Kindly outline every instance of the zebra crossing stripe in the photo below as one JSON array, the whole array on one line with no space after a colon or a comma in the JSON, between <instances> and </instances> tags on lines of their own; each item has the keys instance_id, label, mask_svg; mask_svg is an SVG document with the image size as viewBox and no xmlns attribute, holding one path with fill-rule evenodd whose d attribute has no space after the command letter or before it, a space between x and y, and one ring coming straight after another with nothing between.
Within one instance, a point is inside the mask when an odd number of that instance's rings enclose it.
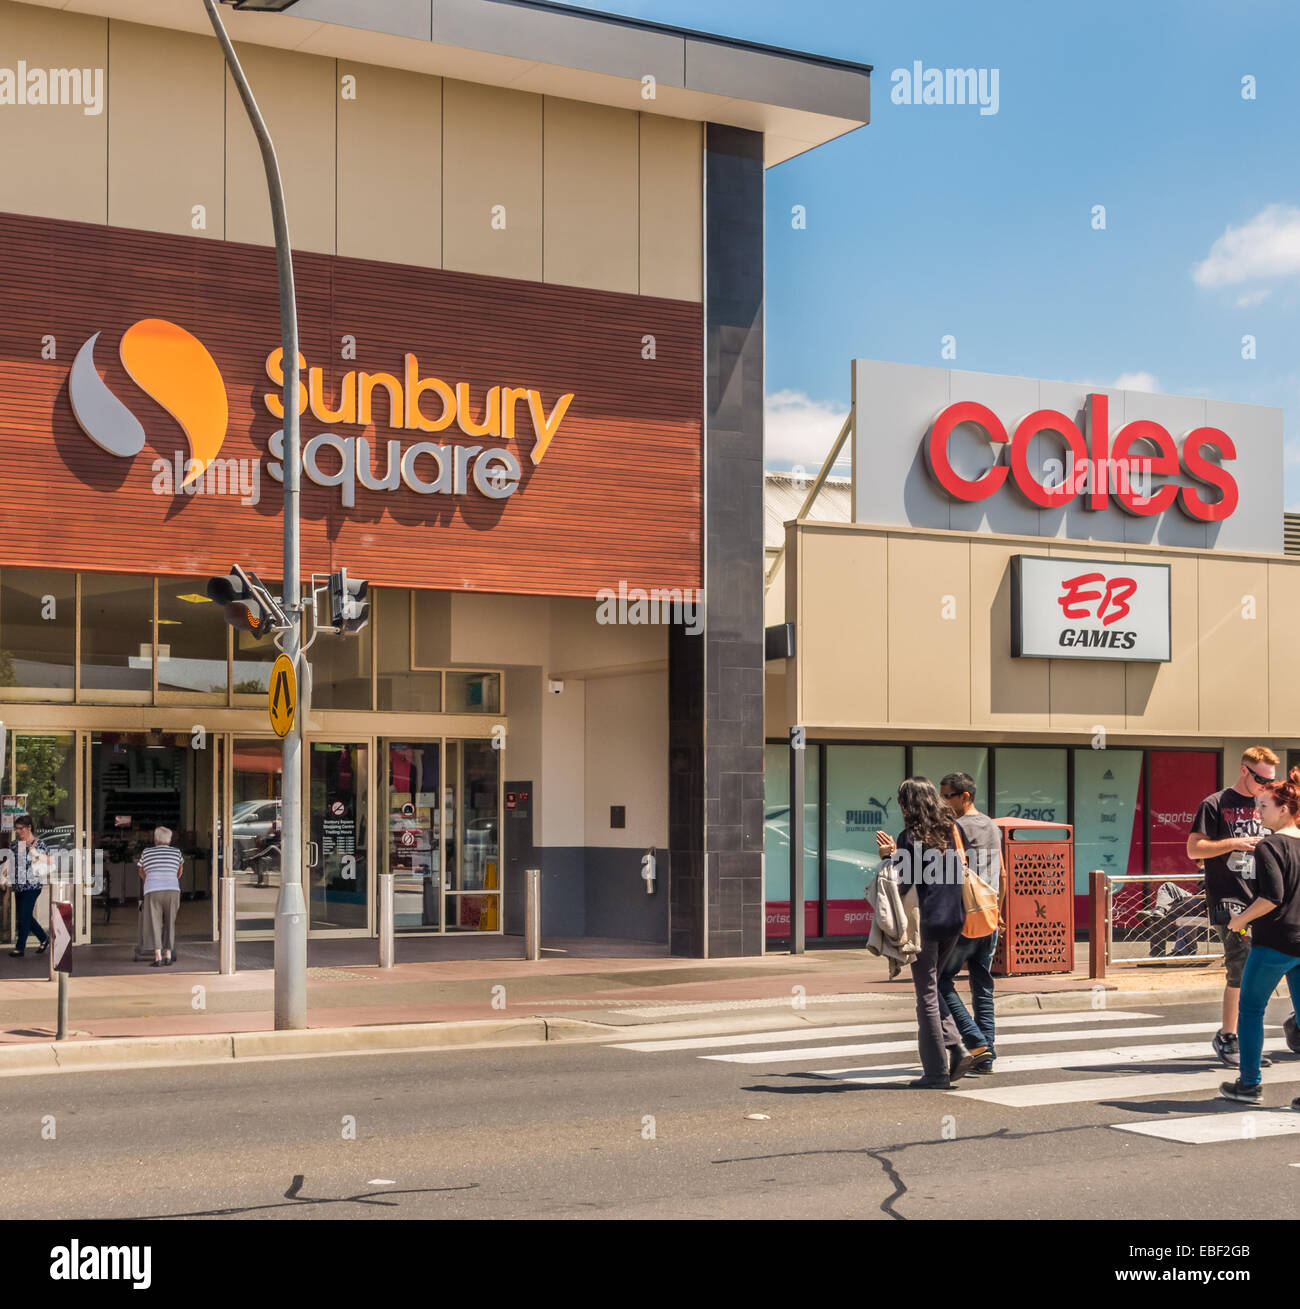
<instances>
[{"instance_id":1,"label":"zebra crossing stripe","mask_svg":"<svg viewBox=\"0 0 1300 1309\"><path fill-rule=\"evenodd\" d=\"M1179 1072L1099 1078L1053 1083L1039 1083L1012 1087L949 1092L952 1096L1020 1108L1111 1100L1125 1101L1168 1095L1178 1095L1193 1091L1216 1090L1226 1080L1231 1080L1230 1069L1221 1068L1202 1072ZM1266 1084L1270 1086L1295 1081L1297 1077L1285 1077Z\"/></svg>"},{"instance_id":2,"label":"zebra crossing stripe","mask_svg":"<svg viewBox=\"0 0 1300 1309\"><path fill-rule=\"evenodd\" d=\"M1203 1042L1178 1044L1123 1046L1105 1049L1058 1051L998 1058L996 1067L999 1074L1032 1071L1090 1069L1104 1070L1129 1064L1154 1063L1169 1060L1210 1057ZM814 1076L863 1084L886 1083L920 1076L920 1068L911 1063L879 1065L856 1069L825 1069L813 1071ZM1000 1099L1003 1095L1015 1097L1023 1092L1051 1094L1057 1085L1074 1085L1085 1088L1099 1082L1091 1080L1077 1083L1046 1083L1007 1087L994 1083L986 1090L962 1090L953 1094L1005 1104L1038 1104L1034 1099ZM1208 1076L1203 1069L1192 1067L1153 1075L1174 1078L1197 1075ZM1231 1070L1218 1065L1207 1085L1217 1085L1230 1076ZM1265 1044L1266 1051L1286 1049L1284 1041L1276 1040ZM1124 1085L1142 1080L1140 1075L1119 1080ZM1300 1063L1294 1069L1300 1081ZM1094 1098L1081 1094L1080 1099Z\"/></svg>"},{"instance_id":3,"label":"zebra crossing stripe","mask_svg":"<svg viewBox=\"0 0 1300 1309\"><path fill-rule=\"evenodd\" d=\"M762 1044L780 1044L785 1042L863 1036L898 1034L917 1031L915 1019L902 1021L820 1027L808 1026L766 1032L636 1041L610 1044L607 1048L645 1052L665 1052ZM1083 1023L1096 1024L1154 1019L1156 1015L1144 1012L1098 1010L1073 1012L1019 1014L997 1017L998 1030Z\"/></svg>"},{"instance_id":4,"label":"zebra crossing stripe","mask_svg":"<svg viewBox=\"0 0 1300 1309\"><path fill-rule=\"evenodd\" d=\"M896 1053L916 1050L915 1022L906 1028L912 1033L910 1039L876 1043L804 1047L788 1050L706 1055L700 1057L712 1061L751 1064L764 1064ZM1100 1040L1124 1037L1171 1035L1210 1034L1219 1030L1219 1022L1207 1023L1106 1028L1083 1030L1024 1032L999 1033L996 1044L999 1050L1010 1045L1072 1040ZM1032 1066L1013 1062L1015 1057L998 1057L998 1071L1009 1071ZM1194 1053L1208 1053L1208 1041L1189 1048ZM1040 1066L1051 1067L1050 1062Z\"/></svg>"},{"instance_id":5,"label":"zebra crossing stripe","mask_svg":"<svg viewBox=\"0 0 1300 1309\"><path fill-rule=\"evenodd\" d=\"M1187 1144L1202 1144L1300 1133L1300 1113L1291 1110L1263 1111L1247 1107L1245 1112L1230 1111L1149 1122L1111 1124L1115 1129Z\"/></svg>"}]
</instances>

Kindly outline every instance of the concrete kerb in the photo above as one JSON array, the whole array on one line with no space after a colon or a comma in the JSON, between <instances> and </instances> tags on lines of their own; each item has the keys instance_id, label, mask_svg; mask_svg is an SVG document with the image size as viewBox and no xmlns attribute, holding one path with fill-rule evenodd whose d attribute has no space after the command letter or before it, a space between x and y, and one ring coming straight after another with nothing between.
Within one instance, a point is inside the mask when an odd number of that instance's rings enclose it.
<instances>
[{"instance_id":1,"label":"concrete kerb","mask_svg":"<svg viewBox=\"0 0 1300 1309\"><path fill-rule=\"evenodd\" d=\"M853 1013L785 1009L760 1013L715 1015L661 1022L612 1023L554 1015L428 1024L403 1024L221 1034L202 1034L0 1045L0 1077L95 1069L102 1070L246 1060L394 1052L429 1052L563 1041L588 1043L662 1039L807 1027L810 1036L823 1027L911 1016L915 1005L910 995L883 995L868 1006L853 1001ZM1196 1003L1218 993L1222 984L1137 991L1099 983L1108 1009ZM1092 1010L1093 987L1085 990L1005 995L996 1001L997 1013Z\"/></svg>"}]
</instances>

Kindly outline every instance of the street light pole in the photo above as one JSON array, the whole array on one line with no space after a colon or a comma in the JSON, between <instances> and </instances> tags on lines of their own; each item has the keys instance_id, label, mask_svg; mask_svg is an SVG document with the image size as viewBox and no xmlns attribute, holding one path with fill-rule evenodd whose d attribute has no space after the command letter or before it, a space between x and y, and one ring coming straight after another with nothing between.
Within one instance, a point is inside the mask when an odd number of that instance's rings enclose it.
<instances>
[{"instance_id":1,"label":"street light pole","mask_svg":"<svg viewBox=\"0 0 1300 1309\"><path fill-rule=\"evenodd\" d=\"M274 146L214 0L202 0L256 136L264 163L273 222L279 286L283 376L284 450L283 608L293 624L282 637L282 648L293 662L299 689L299 702L291 729L282 742L281 882L276 906L274 949L274 1021L276 1029L306 1028L306 972L307 912L303 889L302 774L302 733L309 706L305 699L308 682L300 659L301 625L299 515L301 460L299 425L299 352L294 279L283 187Z\"/></svg>"}]
</instances>

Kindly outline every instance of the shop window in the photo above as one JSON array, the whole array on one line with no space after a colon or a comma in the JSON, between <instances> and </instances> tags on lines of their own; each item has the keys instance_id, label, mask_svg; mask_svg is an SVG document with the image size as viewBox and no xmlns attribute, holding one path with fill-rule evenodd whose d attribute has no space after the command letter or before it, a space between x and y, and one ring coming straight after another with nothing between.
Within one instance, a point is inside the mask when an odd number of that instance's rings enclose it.
<instances>
[{"instance_id":1,"label":"shop window","mask_svg":"<svg viewBox=\"0 0 1300 1309\"><path fill-rule=\"evenodd\" d=\"M1149 873L1154 876L1196 879L1199 875L1195 862L1187 859L1186 842L1200 802L1218 789L1218 754L1212 751L1171 750L1150 750L1149 757Z\"/></svg>"},{"instance_id":2,"label":"shop window","mask_svg":"<svg viewBox=\"0 0 1300 1309\"><path fill-rule=\"evenodd\" d=\"M864 899L866 886L872 881L880 861L876 832L882 830L895 837L902 827L896 792L905 775L905 752L902 746L863 746L845 745L826 748L826 936L865 935L870 931L870 913Z\"/></svg>"},{"instance_id":3,"label":"shop window","mask_svg":"<svg viewBox=\"0 0 1300 1309\"><path fill-rule=\"evenodd\" d=\"M81 651L80 686L83 691L150 692L152 687L154 595L153 578L83 573L81 581Z\"/></svg>"},{"instance_id":4,"label":"shop window","mask_svg":"<svg viewBox=\"0 0 1300 1309\"><path fill-rule=\"evenodd\" d=\"M766 934L768 938L788 939L790 935L790 838L789 747L785 744L767 744L765 754L765 901ZM820 784L818 747L810 746L801 752L805 769L804 856L805 937L820 936L818 916L820 893L819 866L819 824Z\"/></svg>"},{"instance_id":5,"label":"shop window","mask_svg":"<svg viewBox=\"0 0 1300 1309\"><path fill-rule=\"evenodd\" d=\"M385 588L371 590L372 620L377 626L377 689L379 710L401 712L440 712L442 705L442 677L439 671L417 670L412 668L411 591Z\"/></svg>"},{"instance_id":6,"label":"shop window","mask_svg":"<svg viewBox=\"0 0 1300 1309\"><path fill-rule=\"evenodd\" d=\"M912 748L912 774L926 777L939 789L942 778L950 773L963 772L971 776L976 784L976 794L972 797L979 811L984 812L990 807L987 783L988 751L986 747L956 744L935 746L919 746Z\"/></svg>"},{"instance_id":7,"label":"shop window","mask_svg":"<svg viewBox=\"0 0 1300 1309\"><path fill-rule=\"evenodd\" d=\"M1088 895L1090 873L1094 869L1117 875L1143 872L1142 794L1143 751L1123 749L1096 750L1085 748L1074 750L1074 875L1076 897Z\"/></svg>"},{"instance_id":8,"label":"shop window","mask_svg":"<svg viewBox=\"0 0 1300 1309\"><path fill-rule=\"evenodd\" d=\"M995 801L992 817L1016 817L1051 822L1068 822L1067 773L1066 751L1062 749L1014 748L997 748L994 755Z\"/></svg>"},{"instance_id":9,"label":"shop window","mask_svg":"<svg viewBox=\"0 0 1300 1309\"><path fill-rule=\"evenodd\" d=\"M324 710L370 710L372 706L372 632L369 627L354 635L324 633L312 648L312 707Z\"/></svg>"},{"instance_id":10,"label":"shop window","mask_svg":"<svg viewBox=\"0 0 1300 1309\"><path fill-rule=\"evenodd\" d=\"M227 625L222 608L207 598L205 591L206 579L166 579L158 582L158 692L181 693L213 703L225 703L227 689Z\"/></svg>"},{"instance_id":11,"label":"shop window","mask_svg":"<svg viewBox=\"0 0 1300 1309\"><path fill-rule=\"evenodd\" d=\"M34 690L59 690L72 693L75 664L75 573L7 568L0 571L0 698Z\"/></svg>"},{"instance_id":12,"label":"shop window","mask_svg":"<svg viewBox=\"0 0 1300 1309\"><path fill-rule=\"evenodd\" d=\"M499 673L447 671L446 676L446 707L448 713L499 713L501 709L501 678Z\"/></svg>"}]
</instances>

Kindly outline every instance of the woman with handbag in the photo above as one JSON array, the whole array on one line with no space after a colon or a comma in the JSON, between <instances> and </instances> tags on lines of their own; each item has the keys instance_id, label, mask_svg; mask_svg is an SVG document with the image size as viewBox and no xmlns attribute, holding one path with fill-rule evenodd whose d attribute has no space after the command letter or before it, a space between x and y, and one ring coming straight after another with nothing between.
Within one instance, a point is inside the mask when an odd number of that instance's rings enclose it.
<instances>
[{"instance_id":1,"label":"woman with handbag","mask_svg":"<svg viewBox=\"0 0 1300 1309\"><path fill-rule=\"evenodd\" d=\"M877 831L877 840L882 856L891 858L897 870L899 886L915 888L920 916L920 950L911 968L916 995L920 1054L924 1076L908 1085L917 1089L949 1089L972 1065L953 1020L941 1007L938 986L939 968L961 933L964 921L963 892L965 861L959 851L955 819L928 778L906 778L897 791L905 828L896 839Z\"/></svg>"}]
</instances>

